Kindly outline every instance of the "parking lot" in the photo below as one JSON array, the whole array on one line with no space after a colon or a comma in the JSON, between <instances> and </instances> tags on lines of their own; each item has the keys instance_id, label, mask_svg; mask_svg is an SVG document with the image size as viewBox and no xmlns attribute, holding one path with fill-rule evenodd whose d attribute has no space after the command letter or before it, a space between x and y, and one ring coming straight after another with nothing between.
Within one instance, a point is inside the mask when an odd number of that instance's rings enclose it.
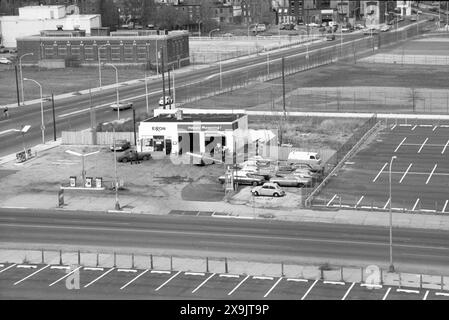
<instances>
[{"instance_id":1,"label":"parking lot","mask_svg":"<svg viewBox=\"0 0 449 320\"><path fill-rule=\"evenodd\" d=\"M237 299L307 300L403 300L407 299L418 300L449 300L449 292L440 290L385 286L374 288L364 284L336 281L310 280L298 278L275 277L220 273L187 272L163 270L106 268L96 267L71 266L40 264L7 264L0 264L0 299L23 298L46 299L165 299ZM67 283L77 284L71 280L79 275L79 289L68 289Z\"/></svg>"},{"instance_id":2,"label":"parking lot","mask_svg":"<svg viewBox=\"0 0 449 320\"><path fill-rule=\"evenodd\" d=\"M390 124L388 128L382 131L368 147L362 150L345 164L336 177L331 180L314 202L315 205L322 205L330 207L338 207L381 210L388 209L390 204L389 189L389 165L392 157L397 156L393 161L391 172L392 186L392 209L398 211L434 213L449 213L449 124L422 122L420 123L404 123Z\"/></svg>"}]
</instances>

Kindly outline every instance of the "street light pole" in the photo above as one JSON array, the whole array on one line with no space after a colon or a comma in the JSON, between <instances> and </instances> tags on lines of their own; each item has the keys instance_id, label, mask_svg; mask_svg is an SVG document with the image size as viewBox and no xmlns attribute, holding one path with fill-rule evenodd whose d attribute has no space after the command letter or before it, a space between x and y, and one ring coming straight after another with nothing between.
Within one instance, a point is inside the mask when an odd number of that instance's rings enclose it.
<instances>
[{"instance_id":1,"label":"street light pole","mask_svg":"<svg viewBox=\"0 0 449 320\"><path fill-rule=\"evenodd\" d=\"M118 190L117 171L117 160L115 144L115 128L113 128L113 140L114 158L114 163L115 181L115 208L116 210L120 210L120 206L118 196Z\"/></svg>"},{"instance_id":2,"label":"street light pole","mask_svg":"<svg viewBox=\"0 0 449 320\"><path fill-rule=\"evenodd\" d=\"M41 125L42 139L42 143L45 144L45 128L44 121L43 102L43 98L42 87L40 83L35 80L27 78L23 78L24 81L31 81L35 83L39 86L40 90L40 96L41 114Z\"/></svg>"},{"instance_id":3,"label":"street light pole","mask_svg":"<svg viewBox=\"0 0 449 320\"><path fill-rule=\"evenodd\" d=\"M116 66L110 63L105 64L112 67L113 67L115 71L116 75L116 100L118 115L118 119L120 119L120 114L119 97L119 85L118 74L118 70Z\"/></svg>"},{"instance_id":4,"label":"street light pole","mask_svg":"<svg viewBox=\"0 0 449 320\"><path fill-rule=\"evenodd\" d=\"M389 239L390 259L389 271L394 273L393 256L392 233L392 184L391 180L392 180L391 176L392 166L393 160L397 159L397 157L393 155L390 161L389 172Z\"/></svg>"},{"instance_id":5,"label":"street light pole","mask_svg":"<svg viewBox=\"0 0 449 320\"><path fill-rule=\"evenodd\" d=\"M102 83L101 66L101 61L100 50L101 48L106 46L107 45L102 45L97 48L98 61L99 69L99 85L101 90L102 88Z\"/></svg>"},{"instance_id":6,"label":"street light pole","mask_svg":"<svg viewBox=\"0 0 449 320\"><path fill-rule=\"evenodd\" d=\"M146 110L148 116L149 114L149 104L148 91L148 87L147 74L145 70L145 89L146 95L145 93L146 103Z\"/></svg>"},{"instance_id":7,"label":"street light pole","mask_svg":"<svg viewBox=\"0 0 449 320\"><path fill-rule=\"evenodd\" d=\"M21 90L22 106L24 105L24 85L23 81L24 81L23 77L22 68L21 59L26 56L29 55L34 55L34 53L30 52L32 53L26 53L19 57L19 67L21 83Z\"/></svg>"}]
</instances>

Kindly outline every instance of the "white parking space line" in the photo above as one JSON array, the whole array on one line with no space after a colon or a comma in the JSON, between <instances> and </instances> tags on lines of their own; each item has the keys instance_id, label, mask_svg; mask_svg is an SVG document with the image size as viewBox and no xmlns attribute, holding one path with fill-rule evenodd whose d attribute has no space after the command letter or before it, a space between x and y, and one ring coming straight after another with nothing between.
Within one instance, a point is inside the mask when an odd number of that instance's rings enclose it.
<instances>
[{"instance_id":1,"label":"white parking space line","mask_svg":"<svg viewBox=\"0 0 449 320\"><path fill-rule=\"evenodd\" d=\"M427 300L427 297L429 293L429 290L427 290L423 298L423 300Z\"/></svg>"},{"instance_id":2,"label":"white parking space line","mask_svg":"<svg viewBox=\"0 0 449 320\"><path fill-rule=\"evenodd\" d=\"M60 281L64 279L81 268L81 266L73 270L57 280L50 284L49 286L52 286Z\"/></svg>"},{"instance_id":3,"label":"white parking space line","mask_svg":"<svg viewBox=\"0 0 449 320\"><path fill-rule=\"evenodd\" d=\"M382 288L382 285L376 284L363 283L359 285L362 287L373 288L379 289Z\"/></svg>"},{"instance_id":4,"label":"white parking space line","mask_svg":"<svg viewBox=\"0 0 449 320\"><path fill-rule=\"evenodd\" d=\"M301 299L302 300L304 300L313 288L318 281L318 279L316 279L306 292Z\"/></svg>"},{"instance_id":5,"label":"white parking space line","mask_svg":"<svg viewBox=\"0 0 449 320\"><path fill-rule=\"evenodd\" d=\"M440 292L436 292L435 295L440 296L448 296L449 298L449 293Z\"/></svg>"},{"instance_id":6,"label":"white parking space line","mask_svg":"<svg viewBox=\"0 0 449 320\"><path fill-rule=\"evenodd\" d=\"M449 125L440 125L440 127L445 128L449 128Z\"/></svg>"},{"instance_id":7,"label":"white parking space line","mask_svg":"<svg viewBox=\"0 0 449 320\"><path fill-rule=\"evenodd\" d=\"M247 275L241 282L228 293L228 296L232 294L236 290L249 278L249 275Z\"/></svg>"},{"instance_id":8,"label":"white parking space line","mask_svg":"<svg viewBox=\"0 0 449 320\"><path fill-rule=\"evenodd\" d=\"M26 269L30 268L34 269L38 267L35 265L17 265L17 268L26 268Z\"/></svg>"},{"instance_id":9,"label":"white parking space line","mask_svg":"<svg viewBox=\"0 0 449 320\"><path fill-rule=\"evenodd\" d=\"M394 124L391 128L391 130L394 130L396 128L397 124Z\"/></svg>"},{"instance_id":10,"label":"white parking space line","mask_svg":"<svg viewBox=\"0 0 449 320\"><path fill-rule=\"evenodd\" d=\"M397 289L396 291L398 292L411 293L419 294L419 290L402 289L401 289Z\"/></svg>"},{"instance_id":11,"label":"white parking space line","mask_svg":"<svg viewBox=\"0 0 449 320\"><path fill-rule=\"evenodd\" d=\"M435 131L438 127L439 126L434 126L433 130L431 131Z\"/></svg>"},{"instance_id":12,"label":"white parking space line","mask_svg":"<svg viewBox=\"0 0 449 320\"><path fill-rule=\"evenodd\" d=\"M445 213L447 207L449 202L449 200L446 200L446 201L442 210L443 213Z\"/></svg>"},{"instance_id":13,"label":"white parking space line","mask_svg":"<svg viewBox=\"0 0 449 320\"><path fill-rule=\"evenodd\" d=\"M415 203L412 209L412 211L416 211L415 210L418 204L420 199L418 198Z\"/></svg>"},{"instance_id":14,"label":"white parking space line","mask_svg":"<svg viewBox=\"0 0 449 320\"><path fill-rule=\"evenodd\" d=\"M413 126L414 127L410 130L414 131L416 129L417 125Z\"/></svg>"},{"instance_id":15,"label":"white parking space line","mask_svg":"<svg viewBox=\"0 0 449 320\"><path fill-rule=\"evenodd\" d=\"M89 283L84 286L84 288L87 288L88 287L108 274L108 273L112 272L115 268L112 268L110 269L95 279L93 280Z\"/></svg>"},{"instance_id":16,"label":"white parking space line","mask_svg":"<svg viewBox=\"0 0 449 320\"><path fill-rule=\"evenodd\" d=\"M187 275L198 276L205 276L205 273L197 272L186 272L183 274Z\"/></svg>"},{"instance_id":17,"label":"white parking space line","mask_svg":"<svg viewBox=\"0 0 449 320\"><path fill-rule=\"evenodd\" d=\"M413 164L411 162L410 164L399 181L399 183L402 183L403 180L409 171Z\"/></svg>"},{"instance_id":18,"label":"white parking space line","mask_svg":"<svg viewBox=\"0 0 449 320\"><path fill-rule=\"evenodd\" d=\"M0 270L0 274L1 273L11 268L12 268L18 264L13 264L9 266L2 270Z\"/></svg>"},{"instance_id":19,"label":"white parking space line","mask_svg":"<svg viewBox=\"0 0 449 320\"><path fill-rule=\"evenodd\" d=\"M351 291L355 284L355 282L353 282L346 292L342 299L340 300L345 300L349 293Z\"/></svg>"},{"instance_id":20,"label":"white parking space line","mask_svg":"<svg viewBox=\"0 0 449 320\"><path fill-rule=\"evenodd\" d=\"M219 277L224 277L233 278L237 278L241 277L239 275L231 274L220 274Z\"/></svg>"},{"instance_id":21,"label":"white parking space line","mask_svg":"<svg viewBox=\"0 0 449 320\"><path fill-rule=\"evenodd\" d=\"M335 281L323 281L324 284L328 284L341 285L345 285L345 282Z\"/></svg>"},{"instance_id":22,"label":"white parking space line","mask_svg":"<svg viewBox=\"0 0 449 320\"><path fill-rule=\"evenodd\" d=\"M382 168L381 168L379 172L373 180L372 182L376 182L376 181L383 171L388 164L388 162L386 162Z\"/></svg>"},{"instance_id":23,"label":"white parking space line","mask_svg":"<svg viewBox=\"0 0 449 320\"><path fill-rule=\"evenodd\" d=\"M419 154L419 152L420 154L423 148L427 142L429 138L426 138L419 149L417 153Z\"/></svg>"},{"instance_id":24,"label":"white parking space line","mask_svg":"<svg viewBox=\"0 0 449 320\"><path fill-rule=\"evenodd\" d=\"M282 277L280 277L275 283L267 292L264 296L264 298L268 296L271 292L278 284L282 279Z\"/></svg>"},{"instance_id":25,"label":"white parking space line","mask_svg":"<svg viewBox=\"0 0 449 320\"><path fill-rule=\"evenodd\" d=\"M288 278L285 280L289 281L298 282L308 282L308 280L306 279Z\"/></svg>"},{"instance_id":26,"label":"white parking space line","mask_svg":"<svg viewBox=\"0 0 449 320\"><path fill-rule=\"evenodd\" d=\"M274 280L274 279L273 277L259 276L253 276L253 279L260 280Z\"/></svg>"},{"instance_id":27,"label":"white parking space line","mask_svg":"<svg viewBox=\"0 0 449 320\"><path fill-rule=\"evenodd\" d=\"M194 293L199 289L209 280L216 274L214 273L212 274L206 279L197 287L191 292Z\"/></svg>"},{"instance_id":28,"label":"white parking space line","mask_svg":"<svg viewBox=\"0 0 449 320\"><path fill-rule=\"evenodd\" d=\"M441 153L441 154L445 154L444 153L449 145L449 140L448 140L443 149Z\"/></svg>"},{"instance_id":29,"label":"white parking space line","mask_svg":"<svg viewBox=\"0 0 449 320\"><path fill-rule=\"evenodd\" d=\"M426 186L428 184L436 168L437 168L437 164L436 163L430 174L426 182Z\"/></svg>"},{"instance_id":30,"label":"white parking space line","mask_svg":"<svg viewBox=\"0 0 449 320\"><path fill-rule=\"evenodd\" d=\"M391 198L389 198L383 208L385 210L388 205L390 202Z\"/></svg>"},{"instance_id":31,"label":"white parking space line","mask_svg":"<svg viewBox=\"0 0 449 320\"><path fill-rule=\"evenodd\" d=\"M118 272L128 272L135 273L138 271L134 269L117 269Z\"/></svg>"},{"instance_id":32,"label":"white parking space line","mask_svg":"<svg viewBox=\"0 0 449 320\"><path fill-rule=\"evenodd\" d=\"M170 271L160 270L152 270L151 273L160 274L168 274L172 273Z\"/></svg>"},{"instance_id":33,"label":"white parking space line","mask_svg":"<svg viewBox=\"0 0 449 320\"><path fill-rule=\"evenodd\" d=\"M396 148L394 151L396 153L399 149L403 143L404 143L407 138L408 137L405 137Z\"/></svg>"},{"instance_id":34,"label":"white parking space line","mask_svg":"<svg viewBox=\"0 0 449 320\"><path fill-rule=\"evenodd\" d=\"M330 204L334 201L337 196L337 194L335 194L327 204L326 206L330 206Z\"/></svg>"},{"instance_id":35,"label":"white parking space line","mask_svg":"<svg viewBox=\"0 0 449 320\"><path fill-rule=\"evenodd\" d=\"M120 290L122 290L128 286L130 284L136 280L149 271L149 269L147 269L145 270L130 281L120 288Z\"/></svg>"},{"instance_id":36,"label":"white parking space line","mask_svg":"<svg viewBox=\"0 0 449 320\"><path fill-rule=\"evenodd\" d=\"M181 273L181 271L179 271L171 277L157 288L156 287L155 291L158 291L168 283Z\"/></svg>"},{"instance_id":37,"label":"white parking space line","mask_svg":"<svg viewBox=\"0 0 449 320\"><path fill-rule=\"evenodd\" d=\"M360 198L354 207L355 208L357 208L359 204L360 204L364 197L365 196L361 196Z\"/></svg>"},{"instance_id":38,"label":"white parking space line","mask_svg":"<svg viewBox=\"0 0 449 320\"><path fill-rule=\"evenodd\" d=\"M386 299L388 295L391 290L391 287L389 287L386 292L382 299L382 300L386 300Z\"/></svg>"},{"instance_id":39,"label":"white parking space line","mask_svg":"<svg viewBox=\"0 0 449 320\"><path fill-rule=\"evenodd\" d=\"M84 267L83 270L90 271L103 271L104 269L105 268L97 267Z\"/></svg>"},{"instance_id":40,"label":"white parking space line","mask_svg":"<svg viewBox=\"0 0 449 320\"><path fill-rule=\"evenodd\" d=\"M409 124L399 124L400 127L410 127L413 125Z\"/></svg>"},{"instance_id":41,"label":"white parking space line","mask_svg":"<svg viewBox=\"0 0 449 320\"><path fill-rule=\"evenodd\" d=\"M431 124L421 124L418 126L423 127L433 127L433 125Z\"/></svg>"},{"instance_id":42,"label":"white parking space line","mask_svg":"<svg viewBox=\"0 0 449 320\"><path fill-rule=\"evenodd\" d=\"M55 265L57 266L51 266L50 269L62 269L66 270L70 269L70 266L61 266Z\"/></svg>"},{"instance_id":43,"label":"white parking space line","mask_svg":"<svg viewBox=\"0 0 449 320\"><path fill-rule=\"evenodd\" d=\"M24 278L14 283L14 285L16 285L22 282L36 274L42 271L50 266L51 265L47 265L42 268L36 271Z\"/></svg>"}]
</instances>

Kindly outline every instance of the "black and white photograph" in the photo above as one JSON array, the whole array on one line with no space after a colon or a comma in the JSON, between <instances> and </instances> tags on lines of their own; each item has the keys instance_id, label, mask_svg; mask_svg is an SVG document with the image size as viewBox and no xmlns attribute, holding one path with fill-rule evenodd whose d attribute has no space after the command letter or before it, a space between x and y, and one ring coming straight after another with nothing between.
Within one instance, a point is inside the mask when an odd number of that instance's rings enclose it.
<instances>
[{"instance_id":1,"label":"black and white photograph","mask_svg":"<svg viewBox=\"0 0 449 320\"><path fill-rule=\"evenodd\" d=\"M165 314L159 319L282 319L281 310L296 312L309 301L449 300L449 1L293 0L0 0L0 301L58 301L142 300Z\"/></svg>"}]
</instances>

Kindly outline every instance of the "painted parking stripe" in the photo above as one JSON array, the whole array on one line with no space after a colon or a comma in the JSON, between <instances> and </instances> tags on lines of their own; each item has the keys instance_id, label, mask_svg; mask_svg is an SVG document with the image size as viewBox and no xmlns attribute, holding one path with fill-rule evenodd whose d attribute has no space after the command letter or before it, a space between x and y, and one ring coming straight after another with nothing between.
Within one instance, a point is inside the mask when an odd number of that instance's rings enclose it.
<instances>
[{"instance_id":1,"label":"painted parking stripe","mask_svg":"<svg viewBox=\"0 0 449 320\"><path fill-rule=\"evenodd\" d=\"M404 142L406 141L407 137L404 137L404 138L396 148L394 151L396 153Z\"/></svg>"},{"instance_id":2,"label":"painted parking stripe","mask_svg":"<svg viewBox=\"0 0 449 320\"><path fill-rule=\"evenodd\" d=\"M337 194L335 194L329 202L328 202L326 206L330 206L330 204L334 201L337 196Z\"/></svg>"},{"instance_id":3,"label":"painted parking stripe","mask_svg":"<svg viewBox=\"0 0 449 320\"><path fill-rule=\"evenodd\" d=\"M437 168L437 164L436 163L430 174L426 182L426 186L428 184L436 168Z\"/></svg>"},{"instance_id":4,"label":"painted parking stripe","mask_svg":"<svg viewBox=\"0 0 449 320\"><path fill-rule=\"evenodd\" d=\"M421 124L418 126L423 127L433 127L433 125L431 124Z\"/></svg>"},{"instance_id":5,"label":"painted parking stripe","mask_svg":"<svg viewBox=\"0 0 449 320\"><path fill-rule=\"evenodd\" d=\"M397 289L396 291L398 292L411 293L419 294L419 290L402 289L401 289Z\"/></svg>"},{"instance_id":6,"label":"painted parking stripe","mask_svg":"<svg viewBox=\"0 0 449 320\"><path fill-rule=\"evenodd\" d=\"M440 292L436 292L435 295L440 296L448 296L449 298L449 293Z\"/></svg>"},{"instance_id":7,"label":"painted parking stripe","mask_svg":"<svg viewBox=\"0 0 449 320\"><path fill-rule=\"evenodd\" d=\"M445 213L447 206L448 206L449 200L446 200L446 201L442 210L442 213Z\"/></svg>"},{"instance_id":8,"label":"painted parking stripe","mask_svg":"<svg viewBox=\"0 0 449 320\"><path fill-rule=\"evenodd\" d=\"M415 210L418 204L420 199L418 198L415 203L412 209L412 211L416 211Z\"/></svg>"},{"instance_id":9,"label":"painted parking stripe","mask_svg":"<svg viewBox=\"0 0 449 320\"><path fill-rule=\"evenodd\" d=\"M214 273L212 274L206 279L197 287L191 292L194 293L199 289L209 280L216 274Z\"/></svg>"},{"instance_id":10,"label":"painted parking stripe","mask_svg":"<svg viewBox=\"0 0 449 320\"><path fill-rule=\"evenodd\" d=\"M429 290L427 290L423 298L423 300L427 300L427 297L429 293Z\"/></svg>"},{"instance_id":11,"label":"painted parking stripe","mask_svg":"<svg viewBox=\"0 0 449 320\"><path fill-rule=\"evenodd\" d=\"M449 125L440 125L440 127L444 128L442 127L446 128L449 128Z\"/></svg>"},{"instance_id":12,"label":"painted parking stripe","mask_svg":"<svg viewBox=\"0 0 449 320\"><path fill-rule=\"evenodd\" d=\"M128 272L135 273L138 271L134 269L117 269L118 272Z\"/></svg>"},{"instance_id":13,"label":"painted parking stripe","mask_svg":"<svg viewBox=\"0 0 449 320\"><path fill-rule=\"evenodd\" d=\"M22 282L36 274L42 271L50 266L51 265L47 265L42 268L36 271L24 278L14 283L14 285L16 285Z\"/></svg>"},{"instance_id":14,"label":"painted parking stripe","mask_svg":"<svg viewBox=\"0 0 449 320\"><path fill-rule=\"evenodd\" d=\"M186 272L183 274L187 275L198 276L205 276L205 273L197 272Z\"/></svg>"},{"instance_id":15,"label":"painted parking stripe","mask_svg":"<svg viewBox=\"0 0 449 320\"><path fill-rule=\"evenodd\" d=\"M62 269L66 270L70 269L70 266L64 266L54 265L56 266L51 266L50 269Z\"/></svg>"},{"instance_id":16,"label":"painted parking stripe","mask_svg":"<svg viewBox=\"0 0 449 320\"><path fill-rule=\"evenodd\" d=\"M228 296L232 294L236 290L249 278L249 275L247 275L241 282L228 293Z\"/></svg>"},{"instance_id":17,"label":"painted parking stripe","mask_svg":"<svg viewBox=\"0 0 449 320\"><path fill-rule=\"evenodd\" d=\"M413 125L409 124L399 124L400 127L410 127Z\"/></svg>"},{"instance_id":18,"label":"painted parking stripe","mask_svg":"<svg viewBox=\"0 0 449 320\"><path fill-rule=\"evenodd\" d=\"M276 282L267 292L264 296L264 298L268 296L271 292L279 283L282 279L282 277L280 277Z\"/></svg>"},{"instance_id":19,"label":"painted parking stripe","mask_svg":"<svg viewBox=\"0 0 449 320\"><path fill-rule=\"evenodd\" d=\"M181 273L181 271L179 271L171 277L157 288L154 290L157 291L159 290L163 287L173 279Z\"/></svg>"},{"instance_id":20,"label":"painted parking stripe","mask_svg":"<svg viewBox=\"0 0 449 320\"><path fill-rule=\"evenodd\" d=\"M426 138L419 149L417 153L419 154L419 152L420 154L423 148L427 142L429 138Z\"/></svg>"},{"instance_id":21,"label":"painted parking stripe","mask_svg":"<svg viewBox=\"0 0 449 320\"><path fill-rule=\"evenodd\" d=\"M313 288L318 281L318 280L317 278L309 288L306 293L305 293L301 299L302 300L304 300Z\"/></svg>"},{"instance_id":22,"label":"painted parking stripe","mask_svg":"<svg viewBox=\"0 0 449 320\"><path fill-rule=\"evenodd\" d=\"M391 287L389 287L386 292L382 299L382 300L386 300L386 299L388 295L391 290Z\"/></svg>"},{"instance_id":23,"label":"painted parking stripe","mask_svg":"<svg viewBox=\"0 0 449 320\"><path fill-rule=\"evenodd\" d=\"M372 182L376 182L376 181L383 171L388 164L388 162L386 162L383 167L382 167L377 175L373 180Z\"/></svg>"},{"instance_id":24,"label":"painted parking stripe","mask_svg":"<svg viewBox=\"0 0 449 320\"><path fill-rule=\"evenodd\" d=\"M345 282L335 281L323 281L324 284L328 284L341 285L345 285Z\"/></svg>"},{"instance_id":25,"label":"painted parking stripe","mask_svg":"<svg viewBox=\"0 0 449 320\"><path fill-rule=\"evenodd\" d=\"M273 277L259 276L253 276L253 279L260 280L274 280L274 279Z\"/></svg>"},{"instance_id":26,"label":"painted parking stripe","mask_svg":"<svg viewBox=\"0 0 449 320\"><path fill-rule=\"evenodd\" d=\"M27 265L23 264L21 265L17 265L17 268L26 268L26 269L30 268L34 269L38 267L35 265Z\"/></svg>"},{"instance_id":27,"label":"painted parking stripe","mask_svg":"<svg viewBox=\"0 0 449 320\"><path fill-rule=\"evenodd\" d=\"M385 210L388 205L390 202L391 198L388 198L387 202L386 203L383 208Z\"/></svg>"},{"instance_id":28,"label":"painted parking stripe","mask_svg":"<svg viewBox=\"0 0 449 320\"><path fill-rule=\"evenodd\" d=\"M364 197L365 196L361 196L360 198L354 207L355 208L357 208L359 204L360 204Z\"/></svg>"},{"instance_id":29,"label":"painted parking stripe","mask_svg":"<svg viewBox=\"0 0 449 320\"><path fill-rule=\"evenodd\" d=\"M378 284L363 283L359 285L362 287L373 288L379 289L382 288L382 285Z\"/></svg>"},{"instance_id":30,"label":"painted parking stripe","mask_svg":"<svg viewBox=\"0 0 449 320\"><path fill-rule=\"evenodd\" d=\"M0 274L1 273L11 268L12 268L18 264L13 264L9 266L2 270L0 270Z\"/></svg>"},{"instance_id":31,"label":"painted parking stripe","mask_svg":"<svg viewBox=\"0 0 449 320\"><path fill-rule=\"evenodd\" d=\"M351 291L355 284L355 282L353 282L346 292L342 299L340 300L345 300L349 293Z\"/></svg>"},{"instance_id":32,"label":"painted parking stripe","mask_svg":"<svg viewBox=\"0 0 449 320\"><path fill-rule=\"evenodd\" d=\"M416 129L417 125L414 125L412 129L410 130L414 131Z\"/></svg>"},{"instance_id":33,"label":"painted parking stripe","mask_svg":"<svg viewBox=\"0 0 449 320\"><path fill-rule=\"evenodd\" d=\"M130 284L136 280L149 271L149 269L147 269L145 270L130 281L120 288L120 290L122 290L128 286Z\"/></svg>"},{"instance_id":34,"label":"painted parking stripe","mask_svg":"<svg viewBox=\"0 0 449 320\"><path fill-rule=\"evenodd\" d=\"M220 274L219 277L224 277L233 278L237 278L241 277L239 275L231 274Z\"/></svg>"},{"instance_id":35,"label":"painted parking stripe","mask_svg":"<svg viewBox=\"0 0 449 320\"><path fill-rule=\"evenodd\" d=\"M409 171L413 164L411 162L408 167L399 181L399 183L402 183L403 180Z\"/></svg>"},{"instance_id":36,"label":"painted parking stripe","mask_svg":"<svg viewBox=\"0 0 449 320\"><path fill-rule=\"evenodd\" d=\"M434 126L433 130L431 131L435 131L438 127L439 126Z\"/></svg>"},{"instance_id":37,"label":"painted parking stripe","mask_svg":"<svg viewBox=\"0 0 449 320\"><path fill-rule=\"evenodd\" d=\"M441 154L445 154L444 153L449 145L449 140L448 140L443 149L441 153Z\"/></svg>"},{"instance_id":38,"label":"painted parking stripe","mask_svg":"<svg viewBox=\"0 0 449 320\"><path fill-rule=\"evenodd\" d=\"M105 268L97 267L84 267L83 270L90 271L103 271L104 269Z\"/></svg>"},{"instance_id":39,"label":"painted parking stripe","mask_svg":"<svg viewBox=\"0 0 449 320\"><path fill-rule=\"evenodd\" d=\"M93 280L89 283L84 286L84 288L88 287L105 276L109 273L113 271L115 269L114 267L110 269L95 279Z\"/></svg>"},{"instance_id":40,"label":"painted parking stripe","mask_svg":"<svg viewBox=\"0 0 449 320\"><path fill-rule=\"evenodd\" d=\"M308 280L306 279L288 278L285 280L289 281L298 282L308 282Z\"/></svg>"},{"instance_id":41,"label":"painted parking stripe","mask_svg":"<svg viewBox=\"0 0 449 320\"><path fill-rule=\"evenodd\" d=\"M391 128L391 130L394 130L396 128L397 124L394 124Z\"/></svg>"},{"instance_id":42,"label":"painted parking stripe","mask_svg":"<svg viewBox=\"0 0 449 320\"><path fill-rule=\"evenodd\" d=\"M151 273L160 274L168 274L172 273L170 271L160 270L152 270Z\"/></svg>"},{"instance_id":43,"label":"painted parking stripe","mask_svg":"<svg viewBox=\"0 0 449 320\"><path fill-rule=\"evenodd\" d=\"M62 280L66 278L73 273L77 271L81 268L81 266L73 270L57 280L50 284L49 286L52 286Z\"/></svg>"}]
</instances>

